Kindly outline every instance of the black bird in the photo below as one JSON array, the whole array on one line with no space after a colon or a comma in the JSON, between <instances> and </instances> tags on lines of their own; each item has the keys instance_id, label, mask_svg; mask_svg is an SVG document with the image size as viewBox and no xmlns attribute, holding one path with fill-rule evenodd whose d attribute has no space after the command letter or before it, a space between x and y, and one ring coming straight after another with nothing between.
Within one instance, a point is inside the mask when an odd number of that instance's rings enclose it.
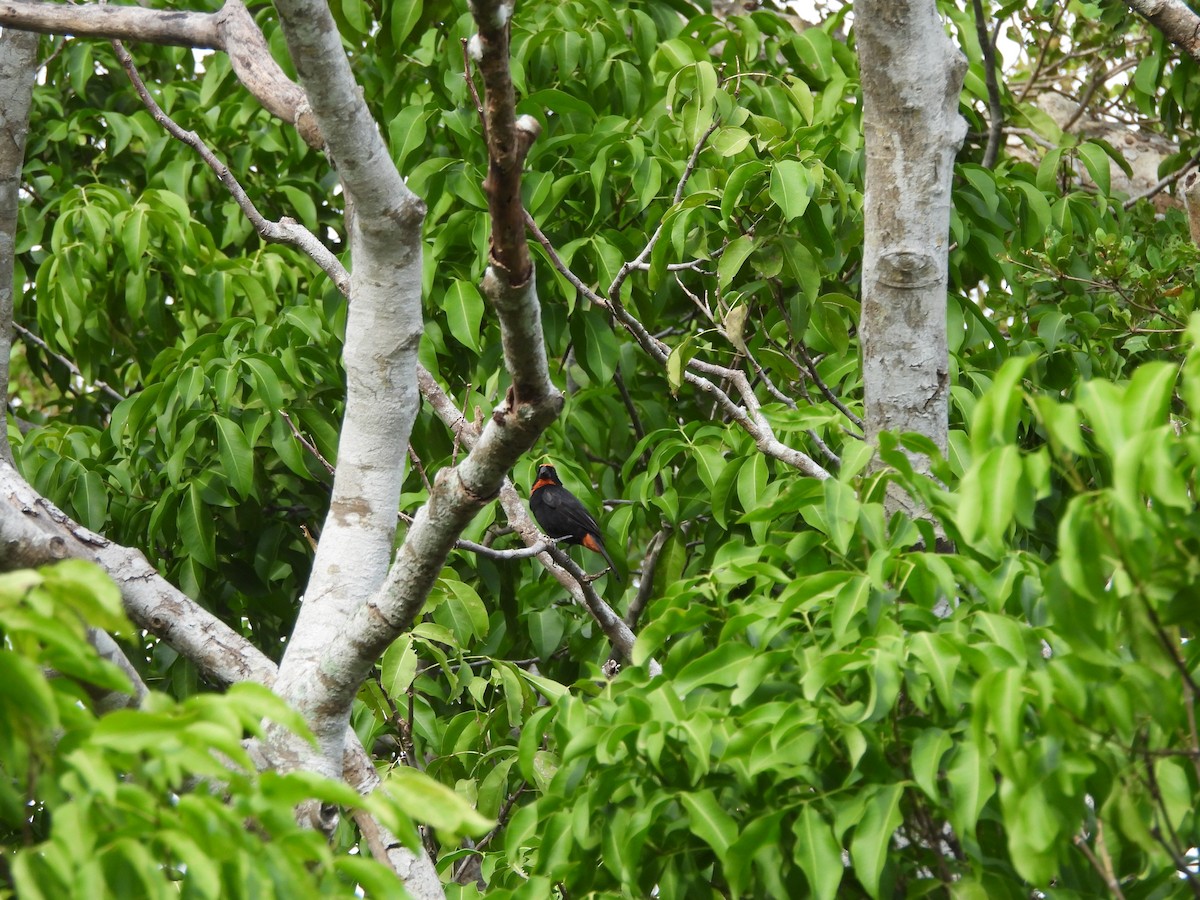
<instances>
[{"instance_id":1,"label":"black bird","mask_svg":"<svg viewBox=\"0 0 1200 900\"><path fill-rule=\"evenodd\" d=\"M605 548L597 522L578 499L565 488L552 465L543 465L538 468L536 480L531 489L529 501L530 508L536 520L547 535L570 544L578 544L602 555L617 581L621 578L612 559Z\"/></svg>"}]
</instances>

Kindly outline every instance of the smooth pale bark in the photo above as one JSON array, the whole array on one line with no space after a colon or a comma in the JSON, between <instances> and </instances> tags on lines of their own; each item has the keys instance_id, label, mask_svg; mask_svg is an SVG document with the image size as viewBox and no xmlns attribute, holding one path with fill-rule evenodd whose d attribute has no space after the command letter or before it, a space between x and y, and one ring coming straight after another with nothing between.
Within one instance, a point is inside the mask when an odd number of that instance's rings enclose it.
<instances>
[{"instance_id":1,"label":"smooth pale bark","mask_svg":"<svg viewBox=\"0 0 1200 900\"><path fill-rule=\"evenodd\" d=\"M865 232L860 336L863 358L866 438L875 444L881 431L917 432L931 439L944 453L947 443L949 378L946 314L949 227L953 162L966 134L966 124L958 112L958 100L968 63L947 36L932 0L864 0L856 5L855 28L864 98L863 118L866 152ZM929 459L920 455L912 460L919 471L929 471Z\"/></svg>"},{"instance_id":2,"label":"smooth pale bark","mask_svg":"<svg viewBox=\"0 0 1200 900\"><path fill-rule=\"evenodd\" d=\"M532 118L515 116L515 95L509 72L508 24L513 7L499 0L477 0L470 5L479 30L479 65L486 88L484 108L490 172L484 183L492 225L491 252L482 287L497 316L511 386L504 402L493 411L474 446L460 464L437 473L428 501L418 510L382 588L347 622L324 662L325 671L340 675L313 686L327 706L349 706L357 687L385 647L412 625L463 528L483 506L496 500L511 468L556 417L564 401L551 382L532 267L524 233L524 214L520 198L520 176L526 154L539 130Z\"/></svg>"},{"instance_id":3,"label":"smooth pale bark","mask_svg":"<svg viewBox=\"0 0 1200 900\"><path fill-rule=\"evenodd\" d=\"M277 7L292 59L345 190L352 263L349 312L343 356L347 393L333 492L301 610L280 667L275 690L302 713L318 739L319 756L280 729L272 730L271 754L283 768L303 767L339 778L350 705L341 693L331 694L330 685L344 685L351 674L321 664L332 644L340 640L346 621L379 589L389 569L408 441L419 403L416 381L417 348L422 331L420 230L426 206L402 182L356 83L329 8L322 0L279 0Z\"/></svg>"},{"instance_id":4,"label":"smooth pale bark","mask_svg":"<svg viewBox=\"0 0 1200 900\"><path fill-rule=\"evenodd\" d=\"M33 87L37 68L38 35L5 29L0 35L0 384L5 385L5 404L7 399L14 299L14 253L20 188ZM0 433L0 457L11 462L12 454L5 431Z\"/></svg>"}]
</instances>

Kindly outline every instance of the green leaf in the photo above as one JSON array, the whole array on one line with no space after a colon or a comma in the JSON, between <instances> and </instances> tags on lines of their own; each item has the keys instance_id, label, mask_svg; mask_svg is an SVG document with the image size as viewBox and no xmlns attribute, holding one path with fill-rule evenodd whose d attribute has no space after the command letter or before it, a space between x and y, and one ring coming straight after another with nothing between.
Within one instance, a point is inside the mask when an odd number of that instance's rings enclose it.
<instances>
[{"instance_id":1,"label":"green leaf","mask_svg":"<svg viewBox=\"0 0 1200 900\"><path fill-rule=\"evenodd\" d=\"M473 283L463 280L456 280L446 292L443 302L443 307L451 334L463 345L477 352L480 350L479 332L484 310L483 298Z\"/></svg>"},{"instance_id":2,"label":"green leaf","mask_svg":"<svg viewBox=\"0 0 1200 900\"><path fill-rule=\"evenodd\" d=\"M277 411L282 409L284 405L284 397L283 390L280 380L271 364L263 359L248 356L241 359L241 363L251 371L254 380L258 391L262 396L265 406L272 411Z\"/></svg>"},{"instance_id":3,"label":"green leaf","mask_svg":"<svg viewBox=\"0 0 1200 900\"><path fill-rule=\"evenodd\" d=\"M1022 399L1021 382L1025 372L1035 359L1031 356L1008 358L994 377L992 385L976 405L970 428L973 453L978 456L993 446L1015 443Z\"/></svg>"},{"instance_id":4,"label":"green leaf","mask_svg":"<svg viewBox=\"0 0 1200 900\"><path fill-rule=\"evenodd\" d=\"M992 449L976 460L963 478L960 487L960 502L958 506L957 523L965 539L971 543L983 538L990 553L1001 552L1005 534L1015 515L1019 492L1028 491L1020 453L1014 445L1007 444Z\"/></svg>"},{"instance_id":5,"label":"green leaf","mask_svg":"<svg viewBox=\"0 0 1200 900\"><path fill-rule=\"evenodd\" d=\"M240 427L231 420L215 414L213 418L218 430L218 450L223 472L234 492L241 498L247 498L252 494L254 482L254 458L252 449Z\"/></svg>"},{"instance_id":6,"label":"green leaf","mask_svg":"<svg viewBox=\"0 0 1200 900\"><path fill-rule=\"evenodd\" d=\"M781 210L786 220L790 221L802 215L807 208L811 197L812 187L808 171L801 162L793 160L784 160L777 163L771 171L769 194L772 200Z\"/></svg>"},{"instance_id":7,"label":"green leaf","mask_svg":"<svg viewBox=\"0 0 1200 900\"><path fill-rule=\"evenodd\" d=\"M392 767L378 790L382 791L413 819L431 826L450 835L477 835L488 831L494 823L481 815L456 792L409 766Z\"/></svg>"},{"instance_id":8,"label":"green leaf","mask_svg":"<svg viewBox=\"0 0 1200 900\"><path fill-rule=\"evenodd\" d=\"M569 693L569 689L565 686L548 678L530 672L522 668L518 668L517 672L519 676L528 682L550 702L554 703L561 697Z\"/></svg>"},{"instance_id":9,"label":"green leaf","mask_svg":"<svg viewBox=\"0 0 1200 900\"><path fill-rule=\"evenodd\" d=\"M1152 362L1140 366L1134 373L1128 385L1122 403L1124 432L1131 435L1154 429L1167 423L1167 416L1179 371L1178 364L1163 362Z\"/></svg>"},{"instance_id":10,"label":"green leaf","mask_svg":"<svg viewBox=\"0 0 1200 900\"><path fill-rule=\"evenodd\" d=\"M389 5L390 17L390 29L393 45L397 51L403 52L406 46L407 38L421 17L423 6L423 0L400 0Z\"/></svg>"},{"instance_id":11,"label":"green leaf","mask_svg":"<svg viewBox=\"0 0 1200 900\"><path fill-rule=\"evenodd\" d=\"M951 639L944 635L927 632L918 632L909 639L909 651L919 660L932 682L939 701L948 712L957 709L958 705L953 687L955 675L961 660L960 652Z\"/></svg>"},{"instance_id":12,"label":"green leaf","mask_svg":"<svg viewBox=\"0 0 1200 900\"><path fill-rule=\"evenodd\" d=\"M388 130L390 147L397 166L403 171L405 162L412 152L424 145L427 133L427 124L429 117L424 108L416 104L405 108L389 123ZM403 21L404 14L393 13L392 20L393 26ZM420 0L416 3L406 4L408 9L421 6Z\"/></svg>"},{"instance_id":13,"label":"green leaf","mask_svg":"<svg viewBox=\"0 0 1200 900\"><path fill-rule=\"evenodd\" d=\"M735 127L721 126L712 136L712 144L717 153L724 157L734 156L746 148L749 144L751 135L743 129Z\"/></svg>"},{"instance_id":14,"label":"green leaf","mask_svg":"<svg viewBox=\"0 0 1200 900\"><path fill-rule=\"evenodd\" d=\"M1030 395L1030 400L1036 413L1046 430L1052 445L1059 454L1072 453L1081 456L1087 456L1087 451L1081 432L1081 418L1076 406L1056 402L1053 398L1043 395Z\"/></svg>"},{"instance_id":15,"label":"green leaf","mask_svg":"<svg viewBox=\"0 0 1200 900\"><path fill-rule=\"evenodd\" d=\"M414 680L418 664L418 658L411 636L405 635L392 643L384 653L381 660L381 683L388 696L394 699L404 696Z\"/></svg>"},{"instance_id":16,"label":"green leaf","mask_svg":"<svg viewBox=\"0 0 1200 900\"><path fill-rule=\"evenodd\" d=\"M103 481L97 473L85 470L75 481L75 485L72 495L72 504L82 524L94 531L102 531L106 522L109 497Z\"/></svg>"},{"instance_id":17,"label":"green leaf","mask_svg":"<svg viewBox=\"0 0 1200 900\"><path fill-rule=\"evenodd\" d=\"M794 852L796 860L804 873L814 897L818 900L833 900L837 897L844 870L841 851L830 826L812 802L804 804L795 827L795 841Z\"/></svg>"},{"instance_id":18,"label":"green leaf","mask_svg":"<svg viewBox=\"0 0 1200 900\"><path fill-rule=\"evenodd\" d=\"M904 787L898 783L880 787L868 801L862 821L856 826L850 849L850 853L856 875L870 896L876 898L880 896L880 880L892 837L902 820L899 806Z\"/></svg>"},{"instance_id":19,"label":"green leaf","mask_svg":"<svg viewBox=\"0 0 1200 900\"><path fill-rule=\"evenodd\" d=\"M719 644L716 649L689 663L673 678L672 687L680 697L685 697L700 686L712 684L729 687L737 683L738 676L749 660L755 656L755 651L747 645L733 642Z\"/></svg>"},{"instance_id":20,"label":"green leaf","mask_svg":"<svg viewBox=\"0 0 1200 900\"><path fill-rule=\"evenodd\" d=\"M964 741L959 744L947 770L946 776L953 804L952 825L961 835L973 836L981 812L995 791L995 780L979 747L972 741Z\"/></svg>"},{"instance_id":21,"label":"green leaf","mask_svg":"<svg viewBox=\"0 0 1200 900\"><path fill-rule=\"evenodd\" d=\"M1102 147L1090 141L1085 141L1078 146L1077 150L1090 176L1102 195L1107 197L1111 192L1110 161L1107 153Z\"/></svg>"},{"instance_id":22,"label":"green leaf","mask_svg":"<svg viewBox=\"0 0 1200 900\"><path fill-rule=\"evenodd\" d=\"M923 730L914 742L911 758L911 764L913 779L923 792L932 800L940 803L942 798L938 786L941 760L945 754L954 745L951 736L941 728L928 728Z\"/></svg>"},{"instance_id":23,"label":"green leaf","mask_svg":"<svg viewBox=\"0 0 1200 900\"><path fill-rule=\"evenodd\" d=\"M706 842L716 853L719 859L724 862L730 845L737 839L737 824L722 808L711 790L704 790L699 792L679 794L679 799L687 812L692 832Z\"/></svg>"},{"instance_id":24,"label":"green leaf","mask_svg":"<svg viewBox=\"0 0 1200 900\"><path fill-rule=\"evenodd\" d=\"M745 235L740 235L727 245L718 263L718 284L722 290L727 288L755 247L755 242L752 237Z\"/></svg>"},{"instance_id":25,"label":"green leaf","mask_svg":"<svg viewBox=\"0 0 1200 900\"><path fill-rule=\"evenodd\" d=\"M1125 413L1122 388L1109 382L1097 380L1090 380L1081 385L1078 394L1077 403L1091 425L1095 439L1106 454L1115 458L1129 436L1127 417Z\"/></svg>"},{"instance_id":26,"label":"green leaf","mask_svg":"<svg viewBox=\"0 0 1200 900\"><path fill-rule=\"evenodd\" d=\"M131 269L138 270L144 265L144 259L149 242L149 229L145 207L138 205L133 207L125 218L122 230L122 240L127 262Z\"/></svg>"},{"instance_id":27,"label":"green leaf","mask_svg":"<svg viewBox=\"0 0 1200 900\"><path fill-rule=\"evenodd\" d=\"M181 494L181 500L178 515L178 524L185 551L193 557L202 565L210 569L216 569L215 532L213 517L201 498L199 486L193 482Z\"/></svg>"},{"instance_id":28,"label":"green leaf","mask_svg":"<svg viewBox=\"0 0 1200 900\"><path fill-rule=\"evenodd\" d=\"M35 662L9 651L0 650L0 722L14 724L20 733L30 737L36 734L47 735L59 725L59 716L53 693L39 667ZM7 741L0 741L1 748Z\"/></svg>"},{"instance_id":29,"label":"green leaf","mask_svg":"<svg viewBox=\"0 0 1200 900\"><path fill-rule=\"evenodd\" d=\"M756 177L767 171L767 165L757 160L739 164L730 174L721 196L721 210L722 218L726 220L731 219L734 211L743 203L742 198L743 193Z\"/></svg>"},{"instance_id":30,"label":"green leaf","mask_svg":"<svg viewBox=\"0 0 1200 900\"><path fill-rule=\"evenodd\" d=\"M838 553L844 555L848 552L850 543L856 531L860 506L857 495L853 488L840 480L830 478L823 481L822 485L825 504L826 525L834 546Z\"/></svg>"},{"instance_id":31,"label":"green leaf","mask_svg":"<svg viewBox=\"0 0 1200 900\"><path fill-rule=\"evenodd\" d=\"M688 363L694 355L697 349L694 338L690 335L671 350L667 360L667 368L668 380L672 393L677 393L683 382L685 372Z\"/></svg>"},{"instance_id":32,"label":"green leaf","mask_svg":"<svg viewBox=\"0 0 1200 900\"><path fill-rule=\"evenodd\" d=\"M438 586L445 599L438 609L449 611L455 633L461 645L465 646L474 637L482 641L487 636L489 625L487 611L479 595L470 585L452 578L439 579Z\"/></svg>"}]
</instances>

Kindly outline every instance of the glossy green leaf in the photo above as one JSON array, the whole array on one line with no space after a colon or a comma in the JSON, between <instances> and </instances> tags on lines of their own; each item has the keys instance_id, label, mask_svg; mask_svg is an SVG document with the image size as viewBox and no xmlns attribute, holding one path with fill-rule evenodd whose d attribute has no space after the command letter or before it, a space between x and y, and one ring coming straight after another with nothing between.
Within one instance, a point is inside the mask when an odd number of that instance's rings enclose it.
<instances>
[{"instance_id":1,"label":"glossy green leaf","mask_svg":"<svg viewBox=\"0 0 1200 900\"><path fill-rule=\"evenodd\" d=\"M443 301L443 307L451 334L463 345L475 351L479 350L480 327L483 319L484 307L483 299L475 285L466 281L459 280L453 283L447 291Z\"/></svg>"},{"instance_id":2,"label":"glossy green leaf","mask_svg":"<svg viewBox=\"0 0 1200 900\"><path fill-rule=\"evenodd\" d=\"M795 828L795 857L803 872L814 897L826 900L837 897L843 874L842 852L829 825L812 803L807 803L801 809Z\"/></svg>"},{"instance_id":3,"label":"glossy green leaf","mask_svg":"<svg viewBox=\"0 0 1200 900\"><path fill-rule=\"evenodd\" d=\"M777 163L771 171L769 194L771 198L780 209L785 218L790 221L802 215L807 208L812 195L811 183L807 169L802 163L794 160L784 160Z\"/></svg>"},{"instance_id":4,"label":"glossy green leaf","mask_svg":"<svg viewBox=\"0 0 1200 900\"><path fill-rule=\"evenodd\" d=\"M180 496L180 504L178 514L178 527L185 549L202 565L209 568L216 568L215 527L211 510L201 500L199 487L193 483L183 490Z\"/></svg>"},{"instance_id":5,"label":"glossy green leaf","mask_svg":"<svg viewBox=\"0 0 1200 900\"><path fill-rule=\"evenodd\" d=\"M691 830L715 851L719 859L724 860L730 846L737 837L737 826L734 820L724 811L711 791L679 794L679 799L687 813Z\"/></svg>"},{"instance_id":6,"label":"glossy green leaf","mask_svg":"<svg viewBox=\"0 0 1200 900\"><path fill-rule=\"evenodd\" d=\"M217 430L217 441L222 469L234 491L241 497L247 497L253 492L254 472L254 459L253 452L241 428L231 420L218 415L213 417Z\"/></svg>"}]
</instances>

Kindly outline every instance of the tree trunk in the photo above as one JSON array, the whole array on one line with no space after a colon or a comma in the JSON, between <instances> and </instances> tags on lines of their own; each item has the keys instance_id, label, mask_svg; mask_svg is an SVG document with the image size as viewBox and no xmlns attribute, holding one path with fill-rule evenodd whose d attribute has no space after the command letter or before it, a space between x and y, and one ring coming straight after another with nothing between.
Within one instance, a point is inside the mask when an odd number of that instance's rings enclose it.
<instances>
[{"instance_id":1,"label":"tree trunk","mask_svg":"<svg viewBox=\"0 0 1200 900\"><path fill-rule=\"evenodd\" d=\"M33 88L37 69L38 38L36 34L5 29L0 35L0 169L0 383L5 386L5 404L7 400L13 307L14 252L20 188ZM5 433L0 433L0 456L12 463L12 453Z\"/></svg>"},{"instance_id":2,"label":"tree trunk","mask_svg":"<svg viewBox=\"0 0 1200 900\"><path fill-rule=\"evenodd\" d=\"M866 437L875 444L881 431L916 432L928 437L944 452L947 445L949 372L946 327L946 296L951 182L955 155L966 135L966 123L958 113L958 99L968 63L946 35L932 0L865 0L856 7L856 29L864 103L863 115L866 150L865 234L861 321ZM919 471L930 470L927 457L912 459Z\"/></svg>"}]
</instances>

